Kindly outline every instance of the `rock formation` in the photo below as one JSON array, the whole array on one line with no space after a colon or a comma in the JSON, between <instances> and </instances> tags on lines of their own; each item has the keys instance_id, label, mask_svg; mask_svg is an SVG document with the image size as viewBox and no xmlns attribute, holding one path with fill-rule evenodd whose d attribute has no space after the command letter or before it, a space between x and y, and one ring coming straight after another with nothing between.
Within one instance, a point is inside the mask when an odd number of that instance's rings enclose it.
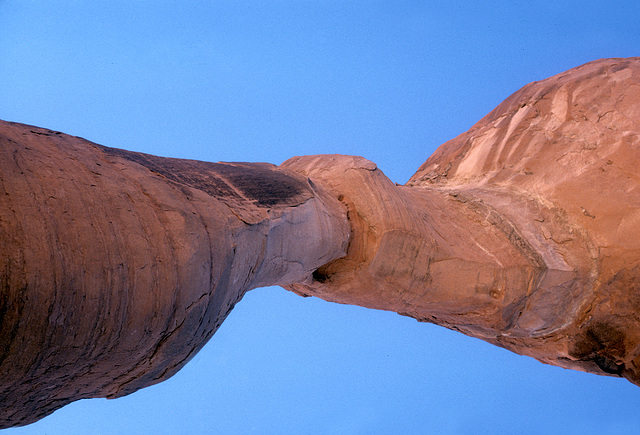
<instances>
[{"instance_id":1,"label":"rock formation","mask_svg":"<svg viewBox=\"0 0 640 435\"><path fill-rule=\"evenodd\" d=\"M0 427L28 424L77 399L93 397L119 397L174 375L205 343L248 289L277 284L304 296L392 311L424 321L436 323L548 363L598 374L621 376L640 385L640 240L635 234L640 215L640 58L599 60L520 89L465 133L439 147L404 187L393 184L373 163L360 157L329 155L292 158L278 167L269 164L214 163L164 158L100 146L59 132L0 121Z\"/></svg>"}]
</instances>

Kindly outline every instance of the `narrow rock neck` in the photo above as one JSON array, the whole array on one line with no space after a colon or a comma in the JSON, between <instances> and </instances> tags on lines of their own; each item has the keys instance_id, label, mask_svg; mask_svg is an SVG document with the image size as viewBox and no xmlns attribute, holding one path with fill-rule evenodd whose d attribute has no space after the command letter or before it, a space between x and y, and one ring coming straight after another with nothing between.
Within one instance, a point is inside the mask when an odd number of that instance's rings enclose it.
<instances>
[{"instance_id":1,"label":"narrow rock neck","mask_svg":"<svg viewBox=\"0 0 640 435\"><path fill-rule=\"evenodd\" d=\"M526 308L531 293L545 286L545 279L575 282L575 272L569 264L557 271L549 270L548 257L539 254L540 246L533 246L514 224L486 201L474 200L470 195L455 191L395 185L372 163L362 158L343 156L310 156L290 159L281 166L297 171L329 189L347 207L352 233L347 255L322 266L314 275L314 279L286 287L300 294L313 295L331 301L393 311L424 321L436 323L493 342L500 335L526 336L537 333L545 334L560 327L556 322L564 316L553 317L548 303ZM519 208L522 214L533 213L531 206Z\"/></svg>"}]
</instances>

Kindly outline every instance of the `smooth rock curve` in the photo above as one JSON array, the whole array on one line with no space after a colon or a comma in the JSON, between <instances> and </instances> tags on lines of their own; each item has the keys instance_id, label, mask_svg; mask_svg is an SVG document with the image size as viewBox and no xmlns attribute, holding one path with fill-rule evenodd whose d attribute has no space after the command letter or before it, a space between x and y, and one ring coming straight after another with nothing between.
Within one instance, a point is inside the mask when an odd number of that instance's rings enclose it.
<instances>
[{"instance_id":1,"label":"smooth rock curve","mask_svg":"<svg viewBox=\"0 0 640 435\"><path fill-rule=\"evenodd\" d=\"M118 397L166 379L178 370L202 347L248 289L278 284L301 295L391 311L448 327L550 364L640 382L640 240L636 234L640 216L640 58L598 60L520 89L465 133L439 147L404 187L392 183L372 162L360 157L334 155L295 157L279 166L251 163L213 163L165 158L109 148L58 132L0 121L0 428L31 423L74 400L91 397Z\"/></svg>"}]
</instances>

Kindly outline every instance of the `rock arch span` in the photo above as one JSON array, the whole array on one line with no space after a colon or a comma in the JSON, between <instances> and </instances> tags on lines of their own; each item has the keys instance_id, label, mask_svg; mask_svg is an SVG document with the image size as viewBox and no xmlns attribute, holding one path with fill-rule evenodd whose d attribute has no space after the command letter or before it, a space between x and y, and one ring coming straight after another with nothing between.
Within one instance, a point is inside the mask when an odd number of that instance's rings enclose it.
<instances>
[{"instance_id":1,"label":"rock arch span","mask_svg":"<svg viewBox=\"0 0 640 435\"><path fill-rule=\"evenodd\" d=\"M247 290L277 284L301 295L396 312L453 329L553 365L640 381L640 188L640 58L597 60L520 89L465 133L439 147L404 187L393 184L373 163L361 157L332 155L295 157L278 166L253 163L216 163L164 158L105 147L63 133L15 123L0 123L0 428L28 424L81 397L119 397L172 376L205 344Z\"/></svg>"}]
</instances>

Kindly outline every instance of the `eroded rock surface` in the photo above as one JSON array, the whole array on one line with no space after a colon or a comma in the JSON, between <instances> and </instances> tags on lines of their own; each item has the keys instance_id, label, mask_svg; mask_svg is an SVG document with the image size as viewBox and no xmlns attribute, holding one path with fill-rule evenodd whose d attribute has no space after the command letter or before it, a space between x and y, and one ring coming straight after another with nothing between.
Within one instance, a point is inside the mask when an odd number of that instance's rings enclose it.
<instances>
[{"instance_id":1,"label":"eroded rock surface","mask_svg":"<svg viewBox=\"0 0 640 435\"><path fill-rule=\"evenodd\" d=\"M391 310L425 321L439 324L551 364L595 373L621 376L640 384L640 239L636 236L640 215L640 58L599 60L522 88L465 133L441 146L404 186L395 186L374 166L352 158L316 157L294 158L283 164L329 186L348 208L354 236L347 255L322 267L317 273L320 281L292 284L290 290L335 301Z\"/></svg>"},{"instance_id":2,"label":"eroded rock surface","mask_svg":"<svg viewBox=\"0 0 640 435\"><path fill-rule=\"evenodd\" d=\"M74 400L91 397L118 397L163 380L175 373L203 346L248 289L300 281L329 260L342 256L350 230L341 204L301 175L266 164L221 164L163 158L102 147L79 138L25 125L0 122L0 407L0 427L30 423Z\"/></svg>"},{"instance_id":3,"label":"eroded rock surface","mask_svg":"<svg viewBox=\"0 0 640 435\"><path fill-rule=\"evenodd\" d=\"M463 332L543 362L604 375L621 376L640 385L640 239L636 236L640 213L640 58L598 60L520 89L464 134L440 146L404 187L392 183L372 162L360 157L330 155L292 158L281 165L211 163L164 158L102 147L82 139L39 128L0 122L0 377L0 428L32 422L73 400L89 397L117 397L170 377L200 349L247 290L266 285L280 285L299 294L395 312Z\"/></svg>"}]
</instances>

